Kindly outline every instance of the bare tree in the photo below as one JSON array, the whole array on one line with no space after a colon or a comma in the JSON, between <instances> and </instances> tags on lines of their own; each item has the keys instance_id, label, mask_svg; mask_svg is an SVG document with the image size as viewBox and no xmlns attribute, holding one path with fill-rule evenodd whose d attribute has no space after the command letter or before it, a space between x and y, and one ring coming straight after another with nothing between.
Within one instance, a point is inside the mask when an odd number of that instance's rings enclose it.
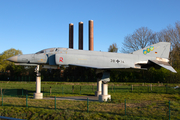
<instances>
[{"instance_id":1,"label":"bare tree","mask_svg":"<svg viewBox=\"0 0 180 120\"><path fill-rule=\"evenodd\" d=\"M176 22L174 28L173 26L169 26L165 29L164 29L159 32L155 34L154 35L152 40L151 38L151 41L154 45L154 43L163 42L170 42L171 44L170 58L170 63L173 65L174 64L173 68L174 67L178 67L178 66L180 62L180 22Z\"/></svg>"},{"instance_id":2,"label":"bare tree","mask_svg":"<svg viewBox=\"0 0 180 120\"><path fill-rule=\"evenodd\" d=\"M170 62L174 67L178 67L180 66L179 62L180 64L180 22L176 22L175 25L174 29L173 27L168 27L167 31L165 32L166 40L169 40L167 41L171 42L171 47L170 58Z\"/></svg>"},{"instance_id":3,"label":"bare tree","mask_svg":"<svg viewBox=\"0 0 180 120\"><path fill-rule=\"evenodd\" d=\"M180 47L180 22L176 22L175 25L175 27L169 26L165 29L159 32L158 35L159 36L158 39L159 41L158 42L164 41L165 42L171 42L171 43L172 46L170 47L174 48L176 46Z\"/></svg>"},{"instance_id":4,"label":"bare tree","mask_svg":"<svg viewBox=\"0 0 180 120\"><path fill-rule=\"evenodd\" d=\"M149 45L154 41L155 41L156 35L156 34L151 31L151 30L146 27L142 27L138 29L131 35L128 35L125 37L122 49L122 52L129 53L130 53L137 50L141 49Z\"/></svg>"},{"instance_id":5,"label":"bare tree","mask_svg":"<svg viewBox=\"0 0 180 120\"><path fill-rule=\"evenodd\" d=\"M116 54L118 50L117 45L116 43L112 43L114 44L110 45L109 49L108 47L108 52L116 52Z\"/></svg>"}]
</instances>

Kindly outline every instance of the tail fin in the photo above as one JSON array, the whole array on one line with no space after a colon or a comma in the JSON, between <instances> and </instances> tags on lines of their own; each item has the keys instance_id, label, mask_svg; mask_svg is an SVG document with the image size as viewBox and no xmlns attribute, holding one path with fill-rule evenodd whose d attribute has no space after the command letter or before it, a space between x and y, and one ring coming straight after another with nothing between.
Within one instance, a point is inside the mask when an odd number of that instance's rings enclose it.
<instances>
[{"instance_id":1,"label":"tail fin","mask_svg":"<svg viewBox=\"0 0 180 120\"><path fill-rule=\"evenodd\" d=\"M138 50L132 53L134 54L143 55L155 57L165 58L168 59L169 57L170 47L171 43L169 42L159 42L159 43L151 45L142 49Z\"/></svg>"},{"instance_id":2,"label":"tail fin","mask_svg":"<svg viewBox=\"0 0 180 120\"><path fill-rule=\"evenodd\" d=\"M147 61L147 64L144 64L140 62L136 63L139 65L141 65L141 68L154 67L152 66L156 67L157 66L162 67L166 69L171 71L172 72L177 73L172 66L169 65L168 60L169 62L168 57L169 59L170 45L171 45L170 42L159 42L159 43L151 45L142 49L138 50L132 53L134 54L141 55L150 56L156 58L153 60L152 58Z\"/></svg>"}]
</instances>

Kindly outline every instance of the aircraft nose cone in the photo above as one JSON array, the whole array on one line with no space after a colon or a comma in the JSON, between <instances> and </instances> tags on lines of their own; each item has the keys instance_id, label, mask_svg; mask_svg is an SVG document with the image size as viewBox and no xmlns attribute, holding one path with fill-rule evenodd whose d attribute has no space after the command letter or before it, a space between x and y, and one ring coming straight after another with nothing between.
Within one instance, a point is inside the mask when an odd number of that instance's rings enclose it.
<instances>
[{"instance_id":1,"label":"aircraft nose cone","mask_svg":"<svg viewBox=\"0 0 180 120\"><path fill-rule=\"evenodd\" d=\"M7 59L8 61L17 62L17 60L18 56L14 56L12 57L11 57Z\"/></svg>"}]
</instances>

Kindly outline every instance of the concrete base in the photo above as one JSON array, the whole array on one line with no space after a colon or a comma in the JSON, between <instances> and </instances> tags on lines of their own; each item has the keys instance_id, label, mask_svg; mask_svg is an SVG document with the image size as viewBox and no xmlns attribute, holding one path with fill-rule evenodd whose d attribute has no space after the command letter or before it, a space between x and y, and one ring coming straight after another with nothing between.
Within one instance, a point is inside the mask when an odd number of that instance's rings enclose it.
<instances>
[{"instance_id":1,"label":"concrete base","mask_svg":"<svg viewBox=\"0 0 180 120\"><path fill-rule=\"evenodd\" d=\"M43 99L43 93L34 93L34 97L32 98L37 99Z\"/></svg>"},{"instance_id":2,"label":"concrete base","mask_svg":"<svg viewBox=\"0 0 180 120\"><path fill-rule=\"evenodd\" d=\"M111 95L99 95L99 102L102 102L106 101L111 100Z\"/></svg>"},{"instance_id":3,"label":"concrete base","mask_svg":"<svg viewBox=\"0 0 180 120\"><path fill-rule=\"evenodd\" d=\"M99 95L103 94L100 92L102 91L95 91L95 96L99 97Z\"/></svg>"}]
</instances>

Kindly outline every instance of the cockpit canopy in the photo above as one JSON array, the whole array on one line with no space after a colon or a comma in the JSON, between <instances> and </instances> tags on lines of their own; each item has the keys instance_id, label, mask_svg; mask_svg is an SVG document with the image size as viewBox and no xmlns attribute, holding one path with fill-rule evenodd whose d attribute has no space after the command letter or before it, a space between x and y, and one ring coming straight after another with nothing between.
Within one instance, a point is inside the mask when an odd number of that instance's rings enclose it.
<instances>
[{"instance_id":1,"label":"cockpit canopy","mask_svg":"<svg viewBox=\"0 0 180 120\"><path fill-rule=\"evenodd\" d=\"M51 52L56 52L66 50L69 48L47 48L49 49L45 49L40 51L34 54L48 53Z\"/></svg>"}]
</instances>

